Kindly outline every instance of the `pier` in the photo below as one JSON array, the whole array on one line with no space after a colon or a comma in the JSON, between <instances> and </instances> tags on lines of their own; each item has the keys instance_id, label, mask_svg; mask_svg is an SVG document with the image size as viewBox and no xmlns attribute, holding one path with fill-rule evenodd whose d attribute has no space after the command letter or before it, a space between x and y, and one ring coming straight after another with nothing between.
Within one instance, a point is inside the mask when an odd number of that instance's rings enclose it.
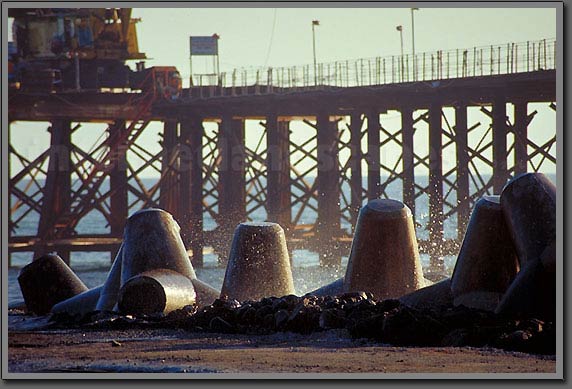
<instances>
[{"instance_id":1,"label":"pier","mask_svg":"<svg viewBox=\"0 0 572 389\"><path fill-rule=\"evenodd\" d=\"M33 121L50 122L50 146L32 161L10 143L10 160L19 160L18 169L9 166L10 216L9 252L31 252L35 256L54 250L67 262L71 251L118 251L127 217L140 208L159 207L175 215L195 267L203 266L203 250L210 247L222 261L227 259L233 231L237 223L252 220L252 214L263 207L269 221L277 222L285 229L289 250L306 249L320 253L320 265L337 267L348 252L359 209L368 199L388 198L387 186L401 182L402 198L428 236L419 239L420 251L429 255L432 270L443 270L443 256L457 254L473 204L484 194L499 194L509 177L528 171L539 171L556 161L556 128L546 128L547 140L538 145L527 132L538 111L530 111L529 104L540 103L556 115L556 43L555 39L457 50L319 64L315 75L312 65L285 68L237 70L216 75L192 75L192 85L175 100L160 99L156 94L121 91L84 90L49 93L10 91L8 121ZM73 143L73 135L83 122L101 122L101 138L88 151ZM85 216L96 209L107 221L108 234L84 235L75 230ZM163 122L161 153L152 153L140 144L140 137L152 122ZM256 147L246 145L245 121L258 120L262 127ZM19 235L18 224L32 213L38 213L37 235ZM391 111L400 113L400 129L390 131L379 116ZM154 169L161 177L149 188L139 176L144 169ZM306 128L304 141L290 135L292 122L303 122ZM389 164L381 156L386 146L401 150ZM458 236L444 237L444 222L454 220ZM486 122L469 122L469 111L477 109L487 118ZM427 198L430 210L424 219L416 207L416 202ZM443 154L453 152L457 159L453 168L444 168ZM214 229L205 229L204 220L207 214L217 223ZM303 222L308 212L317 214L314 223ZM130 159L134 156L145 162L136 168ZM215 131L205 131L205 124L216 123ZM455 111L453 123L444 110ZM421 150L418 139L428 140ZM483 174L479 166L485 166L490 174ZM428 176L428 182L419 181L422 174Z\"/></svg>"}]
</instances>

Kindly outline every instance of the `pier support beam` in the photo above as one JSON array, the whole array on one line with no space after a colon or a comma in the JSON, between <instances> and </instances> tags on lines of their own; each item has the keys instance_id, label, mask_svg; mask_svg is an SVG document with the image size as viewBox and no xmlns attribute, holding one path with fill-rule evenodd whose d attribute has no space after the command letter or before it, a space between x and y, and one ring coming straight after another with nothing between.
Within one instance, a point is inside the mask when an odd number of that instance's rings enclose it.
<instances>
[{"instance_id":1,"label":"pier support beam","mask_svg":"<svg viewBox=\"0 0 572 389\"><path fill-rule=\"evenodd\" d=\"M514 101L514 114L515 118L514 131L515 153L515 175L521 174L527 172L528 154L527 148L528 130L528 124L529 122L527 112L527 102L523 100Z\"/></svg>"},{"instance_id":2,"label":"pier support beam","mask_svg":"<svg viewBox=\"0 0 572 389\"><path fill-rule=\"evenodd\" d=\"M316 232L319 246L320 265L330 267L337 267L341 265L341 258L335 249L332 239L340 235L340 213L339 198L340 194L339 181L338 150L338 133L337 122L330 121L329 115L325 112L321 112L317 115L318 173L318 211Z\"/></svg>"},{"instance_id":3,"label":"pier support beam","mask_svg":"<svg viewBox=\"0 0 572 389\"><path fill-rule=\"evenodd\" d=\"M370 200L379 198L381 194L380 173L380 146L379 111L371 108L367 113L367 121L368 125L367 129L368 139L368 153L367 157L368 165L368 199Z\"/></svg>"},{"instance_id":4,"label":"pier support beam","mask_svg":"<svg viewBox=\"0 0 572 389\"><path fill-rule=\"evenodd\" d=\"M172 214L176 220L180 219L177 207L178 203L178 187L177 183L178 177L178 160L177 156L178 124L177 120L166 120L164 124L163 138L162 143L163 151L162 166L159 204L161 208Z\"/></svg>"},{"instance_id":5,"label":"pier support beam","mask_svg":"<svg viewBox=\"0 0 572 389\"><path fill-rule=\"evenodd\" d=\"M285 120L280 120L276 114L267 115L266 123L267 137L267 216L268 220L280 224L287 233L291 224L291 202L290 169L289 134L289 122Z\"/></svg>"},{"instance_id":6,"label":"pier support beam","mask_svg":"<svg viewBox=\"0 0 572 389\"><path fill-rule=\"evenodd\" d=\"M240 223L246 221L245 160L245 142L244 119L239 119L233 118L231 114L227 114L222 117L222 122L220 123L219 142L220 158L218 190L219 194L219 220L217 220L220 228L222 243L221 254L225 261L228 259L228 253L234 228Z\"/></svg>"},{"instance_id":7,"label":"pier support beam","mask_svg":"<svg viewBox=\"0 0 572 389\"><path fill-rule=\"evenodd\" d=\"M202 139L204 131L202 119L198 117L185 118L181 123L180 134L180 153L179 157L180 161L180 190L179 211L181 215L180 225L182 238L186 248L191 248L193 253L192 258L193 266L198 268L202 267L204 263L203 254L204 240L203 235L203 207L202 203L203 197L202 191L203 187L202 166L203 161L202 144Z\"/></svg>"},{"instance_id":8,"label":"pier support beam","mask_svg":"<svg viewBox=\"0 0 572 389\"><path fill-rule=\"evenodd\" d=\"M410 209L415 221L415 186L414 163L414 138L413 115L413 109L410 107L403 107L401 110L402 132L402 150L403 178L402 182L403 186L403 201Z\"/></svg>"},{"instance_id":9,"label":"pier support beam","mask_svg":"<svg viewBox=\"0 0 572 389\"><path fill-rule=\"evenodd\" d=\"M494 194L500 194L508 179L507 162L507 136L506 113L506 102L504 97L498 96L494 99L492 108L493 144L493 190Z\"/></svg>"},{"instance_id":10,"label":"pier support beam","mask_svg":"<svg viewBox=\"0 0 572 389\"><path fill-rule=\"evenodd\" d=\"M125 152L121 152L121 150L125 151L126 147L125 143L119 146L120 151L115 158L115 164L109 175L110 179L110 224L111 236L119 238L123 236L124 227L128 216L128 188L127 165L127 156ZM109 136L122 136L126 129L126 125L124 120L118 120L107 130L110 132ZM111 253L111 261L113 261L117 253L118 249Z\"/></svg>"},{"instance_id":11,"label":"pier support beam","mask_svg":"<svg viewBox=\"0 0 572 389\"><path fill-rule=\"evenodd\" d=\"M361 147L362 125L363 123L360 112L353 112L350 117L350 131L351 135L350 140L350 159L351 175L350 179L351 191L351 200L350 217L352 228L352 230L355 229L359 212L362 205L362 198L363 194L362 185L362 163L363 155Z\"/></svg>"},{"instance_id":12,"label":"pier support beam","mask_svg":"<svg viewBox=\"0 0 572 389\"><path fill-rule=\"evenodd\" d=\"M470 205L469 184L469 165L468 142L467 107L466 103L459 103L455 108L455 141L457 160L457 167L456 171L457 177L457 201L458 205L457 224L458 240L462 241L469 220L471 209Z\"/></svg>"},{"instance_id":13,"label":"pier support beam","mask_svg":"<svg viewBox=\"0 0 572 389\"><path fill-rule=\"evenodd\" d=\"M51 137L48 171L43 190L43 197L42 210L38 226L38 232L37 236L44 242L51 239L66 237L71 233L65 225L54 225L59 216L69 210L71 199L71 129L69 120L57 120L52 122L50 129ZM64 249L55 247L55 250L68 266L70 262L70 254L69 249ZM46 254L46 246L41 243L36 247L34 254L34 259Z\"/></svg>"},{"instance_id":14,"label":"pier support beam","mask_svg":"<svg viewBox=\"0 0 572 389\"><path fill-rule=\"evenodd\" d=\"M430 167L429 176L429 216L430 264L430 273L437 274L444 274L444 265L441 253L441 248L443 244L443 182L442 159L442 109L441 105L437 103L433 103L429 109L429 163Z\"/></svg>"}]
</instances>

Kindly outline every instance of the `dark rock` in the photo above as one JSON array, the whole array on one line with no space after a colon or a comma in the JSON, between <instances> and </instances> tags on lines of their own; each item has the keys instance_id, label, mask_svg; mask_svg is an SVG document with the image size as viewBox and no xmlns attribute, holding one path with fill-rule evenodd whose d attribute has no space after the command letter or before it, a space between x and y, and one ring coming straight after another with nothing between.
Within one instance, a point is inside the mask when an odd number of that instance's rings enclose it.
<instances>
[{"instance_id":1,"label":"dark rock","mask_svg":"<svg viewBox=\"0 0 572 389\"><path fill-rule=\"evenodd\" d=\"M441 344L442 337L447 333L447 328L443 324L432 317L407 307L389 312L383 321L381 341L400 346L412 345L421 346L435 346Z\"/></svg>"},{"instance_id":2,"label":"dark rock","mask_svg":"<svg viewBox=\"0 0 572 389\"><path fill-rule=\"evenodd\" d=\"M350 333L353 338L369 338L379 340L383 340L383 334L382 330L386 316L388 314L377 314L372 316L368 316L360 319L351 321L348 329Z\"/></svg>"},{"instance_id":3,"label":"dark rock","mask_svg":"<svg viewBox=\"0 0 572 389\"><path fill-rule=\"evenodd\" d=\"M319 329L319 323L320 311L319 307L313 306L306 306L294 310L291 314L286 325L285 329L290 331L304 334L308 334L318 329Z\"/></svg>"},{"instance_id":4,"label":"dark rock","mask_svg":"<svg viewBox=\"0 0 572 389\"><path fill-rule=\"evenodd\" d=\"M344 311L338 308L333 308L329 309L326 309L321 312L319 319L319 324L320 328L324 329L341 328L345 328L347 322Z\"/></svg>"},{"instance_id":5,"label":"dark rock","mask_svg":"<svg viewBox=\"0 0 572 389\"><path fill-rule=\"evenodd\" d=\"M280 330L280 329L284 328L284 327L287 322L290 315L288 311L284 309L279 309L274 315L275 324L275 328Z\"/></svg>"},{"instance_id":6,"label":"dark rock","mask_svg":"<svg viewBox=\"0 0 572 389\"><path fill-rule=\"evenodd\" d=\"M233 333L234 331L234 327L229 323L225 320L218 316L216 316L210 321L209 326L210 330L215 332L226 333Z\"/></svg>"}]
</instances>

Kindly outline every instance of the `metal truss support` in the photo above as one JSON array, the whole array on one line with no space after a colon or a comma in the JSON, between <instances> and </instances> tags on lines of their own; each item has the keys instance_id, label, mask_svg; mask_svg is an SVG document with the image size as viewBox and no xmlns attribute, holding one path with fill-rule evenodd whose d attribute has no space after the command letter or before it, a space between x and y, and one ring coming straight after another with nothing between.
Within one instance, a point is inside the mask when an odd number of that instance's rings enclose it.
<instances>
[{"instance_id":1,"label":"metal truss support","mask_svg":"<svg viewBox=\"0 0 572 389\"><path fill-rule=\"evenodd\" d=\"M368 168L368 200L376 199L380 197L381 193L380 172L380 134L379 111L372 108L366 114L367 118L368 150L367 154Z\"/></svg>"},{"instance_id":2,"label":"metal truss support","mask_svg":"<svg viewBox=\"0 0 572 389\"><path fill-rule=\"evenodd\" d=\"M457 175L457 204L458 209L457 218L457 236L459 240L463 239L465 230L469 220L471 209L471 204L469 182L469 163L468 140L467 105L461 102L455 108L455 124L454 128L455 132L455 142L457 161L456 173Z\"/></svg>"},{"instance_id":3,"label":"metal truss support","mask_svg":"<svg viewBox=\"0 0 572 389\"><path fill-rule=\"evenodd\" d=\"M361 147L363 121L360 112L353 112L350 117L350 159L351 175L350 179L351 193L351 198L350 217L352 229L355 229L359 212L362 205L363 196L362 181L362 163L363 155Z\"/></svg>"},{"instance_id":4,"label":"metal truss support","mask_svg":"<svg viewBox=\"0 0 572 389\"><path fill-rule=\"evenodd\" d=\"M528 141L528 126L529 120L527 112L527 102L523 100L514 101L514 110L515 124L513 128L514 133L515 155L515 175L527 172L528 156L528 152L527 147Z\"/></svg>"},{"instance_id":5,"label":"metal truss support","mask_svg":"<svg viewBox=\"0 0 572 389\"><path fill-rule=\"evenodd\" d=\"M415 215L415 198L414 155L414 134L413 113L413 109L409 107L401 107L402 135L403 139L402 143L403 169L403 178L402 182L403 186L403 202L410 208L413 215Z\"/></svg>"},{"instance_id":6,"label":"metal truss support","mask_svg":"<svg viewBox=\"0 0 572 389\"><path fill-rule=\"evenodd\" d=\"M291 223L291 191L290 178L289 121L280 119L276 114L269 114L266 119L267 141L267 157L266 161L267 177L267 198L266 196L267 219L281 225L285 230L289 230Z\"/></svg>"},{"instance_id":7,"label":"metal truss support","mask_svg":"<svg viewBox=\"0 0 572 389\"><path fill-rule=\"evenodd\" d=\"M441 255L441 249L443 241L443 181L442 158L442 106L438 103L432 103L429 109L429 186L428 190L429 198L429 212L430 218L428 228L429 228L430 252L430 273L443 273L444 269L444 264Z\"/></svg>"},{"instance_id":8,"label":"metal truss support","mask_svg":"<svg viewBox=\"0 0 572 389\"><path fill-rule=\"evenodd\" d=\"M500 195L504 186L508 180L507 159L507 139L506 106L506 102L504 98L498 95L493 101L492 114L493 138L493 193Z\"/></svg>"}]
</instances>

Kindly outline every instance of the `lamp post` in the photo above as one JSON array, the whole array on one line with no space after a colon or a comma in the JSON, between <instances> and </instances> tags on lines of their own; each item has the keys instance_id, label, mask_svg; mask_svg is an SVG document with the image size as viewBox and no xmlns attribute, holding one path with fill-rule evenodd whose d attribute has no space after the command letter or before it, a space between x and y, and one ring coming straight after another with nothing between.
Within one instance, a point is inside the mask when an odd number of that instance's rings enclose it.
<instances>
[{"instance_id":1,"label":"lamp post","mask_svg":"<svg viewBox=\"0 0 572 389\"><path fill-rule=\"evenodd\" d=\"M416 81L417 77L416 58L415 55L415 45L414 24L414 11L418 11L420 9L418 8L411 8L411 15L412 41L412 45L413 65L413 76Z\"/></svg>"},{"instance_id":2,"label":"lamp post","mask_svg":"<svg viewBox=\"0 0 572 389\"><path fill-rule=\"evenodd\" d=\"M315 26L319 26L320 25L318 20L313 20L312 22L312 26L313 46L313 53L314 71L314 75L315 87L317 84L317 70L316 51L315 32Z\"/></svg>"},{"instance_id":3,"label":"lamp post","mask_svg":"<svg viewBox=\"0 0 572 389\"><path fill-rule=\"evenodd\" d=\"M397 27L396 25L396 30L399 31L400 35L401 51L401 55L400 59L401 65L400 67L401 71L401 81L403 81L404 66L403 49L403 30L402 25L398 25Z\"/></svg>"}]
</instances>

